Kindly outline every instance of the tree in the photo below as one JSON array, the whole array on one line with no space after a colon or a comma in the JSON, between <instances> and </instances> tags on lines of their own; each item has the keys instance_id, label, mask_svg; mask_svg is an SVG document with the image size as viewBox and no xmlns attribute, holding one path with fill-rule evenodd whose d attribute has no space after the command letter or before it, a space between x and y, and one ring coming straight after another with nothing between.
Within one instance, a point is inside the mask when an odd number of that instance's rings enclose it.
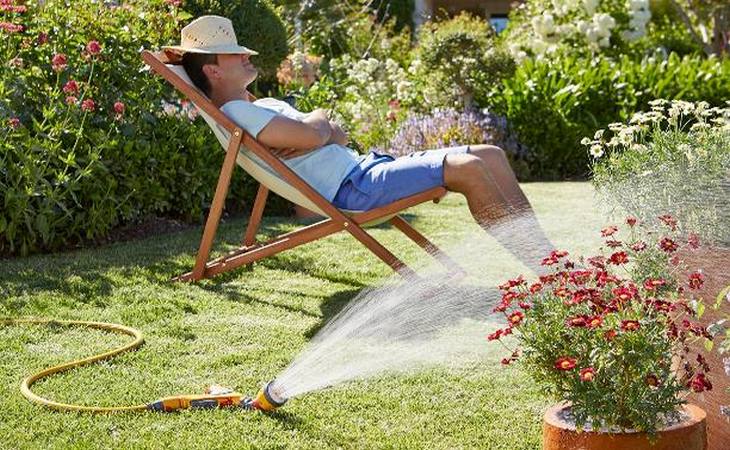
<instances>
[{"instance_id":1,"label":"tree","mask_svg":"<svg viewBox=\"0 0 730 450\"><path fill-rule=\"evenodd\" d=\"M676 11L693 38L703 49L707 55L725 56L730 54L730 4L725 0L667 0Z\"/></svg>"}]
</instances>

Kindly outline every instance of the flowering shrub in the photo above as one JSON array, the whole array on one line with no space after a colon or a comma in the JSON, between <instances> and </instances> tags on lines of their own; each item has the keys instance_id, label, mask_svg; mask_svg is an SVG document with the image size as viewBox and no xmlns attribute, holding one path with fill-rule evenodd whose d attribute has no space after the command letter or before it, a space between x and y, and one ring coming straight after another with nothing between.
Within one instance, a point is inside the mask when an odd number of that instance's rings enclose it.
<instances>
[{"instance_id":1,"label":"flowering shrub","mask_svg":"<svg viewBox=\"0 0 730 450\"><path fill-rule=\"evenodd\" d=\"M595 52L615 46L620 52L626 43L636 41L646 35L646 27L651 17L650 0L540 0L522 3L518 8L513 21L516 25L510 26L509 34L510 50L518 61L531 57L543 58L564 50L573 51L583 49L589 52Z\"/></svg>"},{"instance_id":2,"label":"flowering shrub","mask_svg":"<svg viewBox=\"0 0 730 450\"><path fill-rule=\"evenodd\" d=\"M0 11L0 22L14 24L1 29L0 62L0 200L0 254L20 253L66 248L84 240L102 237L114 226L139 220L151 214L198 220L210 200L224 154L202 119L192 122L171 110L185 107L164 80L145 71L139 50L179 41L179 30L189 18L172 0L127 1L121 6L90 0L30 2L2 1ZM255 192L253 182L235 177L232 199ZM160 103L161 98L172 105L166 114Z\"/></svg>"},{"instance_id":3,"label":"flowering shrub","mask_svg":"<svg viewBox=\"0 0 730 450\"><path fill-rule=\"evenodd\" d=\"M679 240L676 219L667 215L660 218L660 224L645 224L632 217L627 218L628 233L621 237L617 226L609 226L601 231L606 246L598 256L570 260L566 251L554 251L541 262L553 270L530 284L522 276L501 285L502 301L493 309L506 317L507 327L488 335L489 341L498 340L511 352L502 362L507 365L518 359L534 379L560 400L569 402L577 425L582 428L635 429L652 433L660 427L664 420L673 416L689 391L700 392L711 390L712 386L707 374L710 370L702 354L691 353L687 344L693 340L710 338L709 333L695 321L700 303L692 298L692 291L701 287L705 280L702 272L692 272L688 279L681 279L676 275L682 265L675 255L680 248L696 248L696 241ZM511 347L513 340L504 338L513 335L519 345L516 350Z\"/></svg>"},{"instance_id":4,"label":"flowering shrub","mask_svg":"<svg viewBox=\"0 0 730 450\"><path fill-rule=\"evenodd\" d=\"M593 158L594 182L608 200L641 218L661 210L674 212L689 229L697 231L706 238L730 245L730 231L727 226L730 216L726 202L730 192L730 108L710 107L706 102L697 102L656 100L651 102L651 111L634 114L627 123L611 123L606 130L598 130L593 137L582 140Z\"/></svg>"},{"instance_id":5,"label":"flowering shrub","mask_svg":"<svg viewBox=\"0 0 730 450\"><path fill-rule=\"evenodd\" d=\"M475 144L491 144L501 147L519 168L519 163L527 157L529 151L518 142L515 136L511 131L505 118L494 115L487 110L468 110L460 112L453 109L437 110L428 115L412 114L400 124L393 139L383 150L397 156L405 155L412 152L453 146Z\"/></svg>"},{"instance_id":6,"label":"flowering shrub","mask_svg":"<svg viewBox=\"0 0 730 450\"><path fill-rule=\"evenodd\" d=\"M279 83L284 87L297 86L308 88L316 81L319 73L319 66L322 58L315 55L310 55L297 51L288 56L280 65L276 75Z\"/></svg>"}]
</instances>

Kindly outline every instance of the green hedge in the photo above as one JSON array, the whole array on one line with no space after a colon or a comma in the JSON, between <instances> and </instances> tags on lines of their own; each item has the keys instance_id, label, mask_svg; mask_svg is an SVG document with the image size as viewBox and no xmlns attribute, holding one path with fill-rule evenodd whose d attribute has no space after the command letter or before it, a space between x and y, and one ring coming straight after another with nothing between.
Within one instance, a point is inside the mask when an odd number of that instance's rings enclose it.
<instances>
[{"instance_id":1,"label":"green hedge","mask_svg":"<svg viewBox=\"0 0 730 450\"><path fill-rule=\"evenodd\" d=\"M113 227L138 222L151 214L200 221L210 204L224 153L203 119L189 120L179 107L169 106L168 113L163 113L162 100L178 105L176 94L162 78L146 72L138 50L179 41L179 30L190 18L174 6L162 0L125 2L125 7L114 7L90 0L46 1L45 6L29 3L27 12L0 12L0 20L22 25L22 31L10 33L0 31L3 43L0 49L0 129L0 255L20 254L65 248L105 236ZM252 180L239 174L234 177L229 202L241 210L256 191ZM66 67L53 69L52 58L60 53L66 56ZM91 55L85 46L92 41L98 41L102 52ZM125 104L122 115L113 109L116 102ZM67 83L76 81L77 90ZM81 109L85 100L87 112ZM93 111L88 100L94 101Z\"/></svg>"},{"instance_id":2,"label":"green hedge","mask_svg":"<svg viewBox=\"0 0 730 450\"><path fill-rule=\"evenodd\" d=\"M505 80L501 86L493 92L487 102L492 110L506 117L522 143L528 146L531 152L529 179L558 180L569 178L585 178L588 174L588 155L579 142L583 137L592 136L596 129L606 127L609 123L625 121L636 111L646 109L649 101L658 98L708 102L721 107L730 96L730 60L671 54L666 61L649 59L638 61L625 57L615 60L599 57L588 60L576 57L568 57L551 61L525 61L512 78Z\"/></svg>"}]
</instances>

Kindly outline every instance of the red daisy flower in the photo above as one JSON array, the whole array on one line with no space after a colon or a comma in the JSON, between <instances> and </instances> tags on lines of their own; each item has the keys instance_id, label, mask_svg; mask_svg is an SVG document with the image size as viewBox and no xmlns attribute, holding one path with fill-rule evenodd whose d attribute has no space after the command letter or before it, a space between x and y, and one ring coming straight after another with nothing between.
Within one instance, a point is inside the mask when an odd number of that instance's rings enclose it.
<instances>
[{"instance_id":1,"label":"red daisy flower","mask_svg":"<svg viewBox=\"0 0 730 450\"><path fill-rule=\"evenodd\" d=\"M559 370L566 371L574 369L576 367L577 359L569 357L562 357L555 360L554 367Z\"/></svg>"},{"instance_id":2,"label":"red daisy flower","mask_svg":"<svg viewBox=\"0 0 730 450\"><path fill-rule=\"evenodd\" d=\"M700 289L702 286L704 282L704 277L701 272L695 272L691 274L690 274L688 278L688 284L691 289Z\"/></svg>"},{"instance_id":3,"label":"red daisy flower","mask_svg":"<svg viewBox=\"0 0 730 450\"><path fill-rule=\"evenodd\" d=\"M591 382L594 380L595 376L595 372L594 368L590 367L586 367L588 368L581 369L579 375L581 381L586 382Z\"/></svg>"},{"instance_id":4,"label":"red daisy flower","mask_svg":"<svg viewBox=\"0 0 730 450\"><path fill-rule=\"evenodd\" d=\"M678 245L671 239L667 237L664 237L659 243L659 247L664 251L668 253L672 253L676 251L678 249Z\"/></svg>"},{"instance_id":5,"label":"red daisy flower","mask_svg":"<svg viewBox=\"0 0 730 450\"><path fill-rule=\"evenodd\" d=\"M619 265L627 263L629 260L628 256L626 252L620 251L621 252L616 252L611 255L609 259L610 262L615 265Z\"/></svg>"},{"instance_id":6,"label":"red daisy flower","mask_svg":"<svg viewBox=\"0 0 730 450\"><path fill-rule=\"evenodd\" d=\"M639 330L640 325L639 321L635 320L623 320L621 323L621 330L626 332Z\"/></svg>"},{"instance_id":7,"label":"red daisy flower","mask_svg":"<svg viewBox=\"0 0 730 450\"><path fill-rule=\"evenodd\" d=\"M644 283L644 287L646 290L653 291L658 287L665 286L666 284L666 280L659 278L657 279L650 278L646 279Z\"/></svg>"},{"instance_id":8,"label":"red daisy flower","mask_svg":"<svg viewBox=\"0 0 730 450\"><path fill-rule=\"evenodd\" d=\"M604 237L612 236L614 234L618 231L618 227L612 225L601 230L601 236Z\"/></svg>"},{"instance_id":9,"label":"red daisy flower","mask_svg":"<svg viewBox=\"0 0 730 450\"><path fill-rule=\"evenodd\" d=\"M631 245L631 249L636 252L638 252L642 251L646 249L647 245L644 241L637 241L637 242Z\"/></svg>"},{"instance_id":10,"label":"red daisy flower","mask_svg":"<svg viewBox=\"0 0 730 450\"><path fill-rule=\"evenodd\" d=\"M706 377L704 373L700 372L694 375L688 384L692 391L697 393L712 390L712 385L710 381Z\"/></svg>"},{"instance_id":11,"label":"red daisy flower","mask_svg":"<svg viewBox=\"0 0 730 450\"><path fill-rule=\"evenodd\" d=\"M521 323L525 316L524 312L519 311L515 311L507 317L509 321L512 326L515 326Z\"/></svg>"},{"instance_id":12,"label":"red daisy flower","mask_svg":"<svg viewBox=\"0 0 730 450\"><path fill-rule=\"evenodd\" d=\"M658 219L671 228L672 231L676 230L677 222L677 220L670 215L668 214L664 214L666 215L659 216Z\"/></svg>"},{"instance_id":13,"label":"red daisy flower","mask_svg":"<svg viewBox=\"0 0 730 450\"><path fill-rule=\"evenodd\" d=\"M595 329L601 326L603 322L603 318L600 316L596 315L589 318L588 319L586 325L589 328Z\"/></svg>"},{"instance_id":14,"label":"red daisy flower","mask_svg":"<svg viewBox=\"0 0 730 450\"><path fill-rule=\"evenodd\" d=\"M637 218L632 216L629 216L626 218L626 222L629 226L633 227L637 222Z\"/></svg>"}]
</instances>

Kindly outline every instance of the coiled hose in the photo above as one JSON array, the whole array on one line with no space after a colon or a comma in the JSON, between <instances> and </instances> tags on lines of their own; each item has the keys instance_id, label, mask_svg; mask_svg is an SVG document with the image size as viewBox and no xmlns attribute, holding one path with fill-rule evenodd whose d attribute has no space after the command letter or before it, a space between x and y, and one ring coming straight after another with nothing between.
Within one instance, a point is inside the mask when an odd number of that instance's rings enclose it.
<instances>
[{"instance_id":1,"label":"coiled hose","mask_svg":"<svg viewBox=\"0 0 730 450\"><path fill-rule=\"evenodd\" d=\"M139 330L118 324L87 321L22 318L20 319L0 319L0 325L14 325L31 324L48 325L79 326L129 335L135 339L124 345L109 351L82 359L72 361L42 370L25 378L21 383L21 392L31 402L62 411L80 411L94 413L102 413L132 411L142 411L148 409L148 404L143 404L130 406L96 407L61 403L41 397L31 391L31 386L38 381L52 375L85 365L108 359L127 351L133 350L141 346L144 342L143 335Z\"/></svg>"}]
</instances>

